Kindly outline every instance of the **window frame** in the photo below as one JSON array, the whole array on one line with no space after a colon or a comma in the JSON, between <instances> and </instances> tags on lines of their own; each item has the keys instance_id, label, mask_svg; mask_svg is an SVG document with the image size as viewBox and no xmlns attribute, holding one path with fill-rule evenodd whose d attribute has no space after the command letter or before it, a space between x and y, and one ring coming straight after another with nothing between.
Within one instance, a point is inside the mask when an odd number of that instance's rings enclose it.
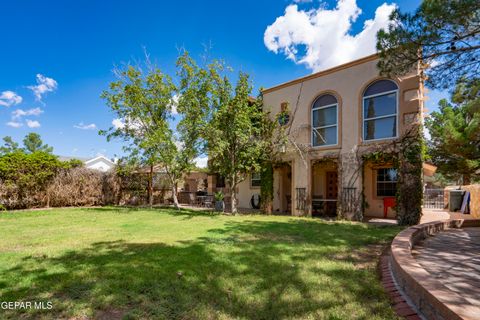
<instances>
[{"instance_id":1,"label":"window frame","mask_svg":"<svg viewBox=\"0 0 480 320\"><path fill-rule=\"evenodd\" d=\"M258 172L252 172L250 175L250 187L253 188L260 188L261 186L261 174ZM259 181L259 185L258 186L254 185L253 186L253 182L254 180L257 181ZM254 179L254 176L254 175L258 175L258 179Z\"/></svg>"},{"instance_id":2,"label":"window frame","mask_svg":"<svg viewBox=\"0 0 480 320\"><path fill-rule=\"evenodd\" d=\"M397 87L397 89L383 92L367 96L363 95L362 100L362 141L367 142L387 140L394 139L398 138L399 132L399 123L398 119L399 111L399 89L397 84L392 81ZM396 97L395 114L384 115L376 117L370 118L365 118L365 100L368 99L387 95L395 93ZM383 138L373 139L366 139L365 134L365 121L372 121L384 119L394 117L395 117L395 136ZM376 83L375 82L366 87L364 92L372 85ZM392 80L387 80L390 81Z\"/></svg>"},{"instance_id":3,"label":"window frame","mask_svg":"<svg viewBox=\"0 0 480 320\"><path fill-rule=\"evenodd\" d=\"M331 94L324 94L326 95L330 95L334 97L337 102L334 104L313 108L312 106L311 111L311 139L312 143L311 143L313 148L317 148L337 146L339 145L338 136L339 136L338 132L339 118L339 105L337 97ZM324 126L314 127L313 121L314 117L313 115L315 110L316 111L324 109L330 108L335 106L336 110L336 123L333 125L328 125ZM336 143L332 144L330 144L314 145L315 139L315 130L317 130L327 128L333 128L331 127L336 127ZM313 102L312 105L314 105L317 100L324 95L320 95L322 96L318 96Z\"/></svg>"},{"instance_id":4,"label":"window frame","mask_svg":"<svg viewBox=\"0 0 480 320\"><path fill-rule=\"evenodd\" d=\"M393 167L386 167L376 168L375 171L375 197L380 198L396 197L396 195L398 184L398 169L392 166ZM378 178L379 174L379 170L389 170L391 169L396 170L396 176L397 180L395 181L380 181L380 183L394 184L396 185L395 190L396 191L394 195L379 195L378 192L379 190L378 185L379 181Z\"/></svg>"}]
</instances>

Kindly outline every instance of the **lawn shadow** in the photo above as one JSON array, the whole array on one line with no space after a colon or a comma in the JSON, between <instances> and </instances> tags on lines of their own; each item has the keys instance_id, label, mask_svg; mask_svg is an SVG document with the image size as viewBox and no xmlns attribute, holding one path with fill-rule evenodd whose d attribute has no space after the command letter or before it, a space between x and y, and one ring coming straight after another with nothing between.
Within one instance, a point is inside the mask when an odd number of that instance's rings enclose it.
<instances>
[{"instance_id":1,"label":"lawn shadow","mask_svg":"<svg viewBox=\"0 0 480 320\"><path fill-rule=\"evenodd\" d=\"M143 207L135 206L104 206L106 207L94 208L78 208L83 211L102 212L117 212L123 214L132 214L136 213L140 211L148 211L162 214L166 214L174 216L182 216L188 219L204 216L205 217L217 217L221 215L221 213L212 210L208 210L198 209L198 210L187 208L182 208L176 209L171 206L155 206L151 208L147 206Z\"/></svg>"},{"instance_id":2,"label":"lawn shadow","mask_svg":"<svg viewBox=\"0 0 480 320\"><path fill-rule=\"evenodd\" d=\"M265 221L230 221L223 229L210 229L209 236L172 246L159 243L132 243L119 240L94 243L88 248L66 252L59 256L28 256L21 264L9 270L10 279L32 278L28 285L8 283L2 291L2 299L6 301L53 301L54 308L50 310L23 312L20 317L25 319L77 317L119 319L123 318L148 319L202 319L233 318L260 319L339 318L350 315L349 318L370 319L373 314L379 319L391 318L392 314L374 273L368 269L354 267L355 260L347 253L361 246L381 242L387 229L375 229L359 224L339 224L293 219L285 222ZM4 311L5 318L19 318L19 311ZM345 253L348 257L331 263L332 254ZM357 305L364 309L355 316L349 311Z\"/></svg>"}]
</instances>

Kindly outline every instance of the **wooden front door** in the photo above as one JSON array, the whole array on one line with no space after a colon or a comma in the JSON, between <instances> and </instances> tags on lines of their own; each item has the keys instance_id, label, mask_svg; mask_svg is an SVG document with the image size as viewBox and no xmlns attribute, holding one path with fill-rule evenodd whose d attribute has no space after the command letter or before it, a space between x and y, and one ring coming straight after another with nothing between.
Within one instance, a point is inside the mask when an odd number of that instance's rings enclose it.
<instances>
[{"instance_id":1,"label":"wooden front door","mask_svg":"<svg viewBox=\"0 0 480 320\"><path fill-rule=\"evenodd\" d=\"M326 198L328 200L337 200L338 194L338 174L335 170L330 172L326 172L326 189L327 187ZM326 214L329 215L336 215L336 211L337 203L334 201L327 201L326 204Z\"/></svg>"}]
</instances>

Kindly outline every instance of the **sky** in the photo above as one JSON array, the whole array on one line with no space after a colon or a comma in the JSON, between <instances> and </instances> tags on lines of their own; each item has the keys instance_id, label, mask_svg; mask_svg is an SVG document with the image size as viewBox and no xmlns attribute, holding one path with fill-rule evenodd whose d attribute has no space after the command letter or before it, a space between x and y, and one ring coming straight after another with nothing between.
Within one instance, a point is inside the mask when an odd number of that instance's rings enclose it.
<instances>
[{"instance_id":1,"label":"sky","mask_svg":"<svg viewBox=\"0 0 480 320\"><path fill-rule=\"evenodd\" d=\"M28 132L38 132L45 142L54 147L54 154L66 156L91 157L101 154L111 157L122 154L122 142L107 142L105 137L97 135L99 129L108 129L116 118L99 96L115 78L111 70L120 64L142 60L145 48L151 59L165 72L175 74L174 64L180 48L188 50L194 58L200 59L207 46L210 57L224 59L236 72L243 71L250 74L255 90L284 82L373 53L375 44L375 33L388 23L388 13L397 6L404 11L414 11L420 0L398 0L394 2L371 0L339 0L319 1L299 0L189 1L121 1L117 0L49 1L16 0L0 2L0 10L3 14L0 20L0 137L8 135L20 142ZM432 112L439 99L448 96L443 92L431 92L427 107ZM204 164L206 159L199 159L199 164Z\"/></svg>"}]
</instances>

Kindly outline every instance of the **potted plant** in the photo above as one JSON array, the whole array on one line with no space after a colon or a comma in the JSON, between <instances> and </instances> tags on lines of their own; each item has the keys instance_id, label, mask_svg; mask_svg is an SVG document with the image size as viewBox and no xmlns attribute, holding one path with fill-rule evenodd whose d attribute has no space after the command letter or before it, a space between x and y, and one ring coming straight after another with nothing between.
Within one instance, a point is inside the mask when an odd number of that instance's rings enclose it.
<instances>
[{"instance_id":1,"label":"potted plant","mask_svg":"<svg viewBox=\"0 0 480 320\"><path fill-rule=\"evenodd\" d=\"M215 198L215 210L218 211L223 212L225 207L224 200L224 196L222 192L220 191L218 192L216 192L214 196Z\"/></svg>"}]
</instances>

